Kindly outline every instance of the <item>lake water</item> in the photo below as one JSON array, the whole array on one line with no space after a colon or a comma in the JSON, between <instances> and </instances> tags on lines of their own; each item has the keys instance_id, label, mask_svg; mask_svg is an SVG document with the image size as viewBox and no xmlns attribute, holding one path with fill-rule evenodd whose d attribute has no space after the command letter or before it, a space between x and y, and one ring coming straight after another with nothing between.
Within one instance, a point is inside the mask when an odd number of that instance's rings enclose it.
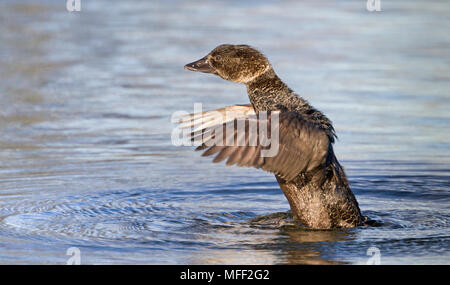
<instances>
[{"instance_id":1,"label":"lake water","mask_svg":"<svg viewBox=\"0 0 450 285\"><path fill-rule=\"evenodd\" d=\"M382 12L367 12L366 1L123 1L81 1L81 12L67 12L64 1L1 1L0 10L0 264L65 264L69 258L67 249L77 246L83 264L366 264L370 247L379 249L381 264L450 264L450 37L449 1L381 1ZM289 219L277 214L279 222L249 222L256 217L286 211L290 208L273 175L258 170L213 164L190 147L174 147L171 142L171 115L178 110L192 112L194 103L200 102L207 109L248 102L245 87L213 76L183 70L184 64L200 58L221 43L245 43L259 48L268 56L280 78L333 120L339 139L335 145L336 153L346 170L363 214L381 222L382 226L330 231L312 231L289 225Z\"/></svg>"}]
</instances>

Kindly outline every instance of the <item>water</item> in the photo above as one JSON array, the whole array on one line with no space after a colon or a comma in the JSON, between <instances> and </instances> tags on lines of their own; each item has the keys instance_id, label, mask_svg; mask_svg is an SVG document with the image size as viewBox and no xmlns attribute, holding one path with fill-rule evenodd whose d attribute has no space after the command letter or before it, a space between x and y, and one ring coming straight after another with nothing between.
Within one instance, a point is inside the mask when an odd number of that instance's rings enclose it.
<instances>
[{"instance_id":1,"label":"water","mask_svg":"<svg viewBox=\"0 0 450 285\"><path fill-rule=\"evenodd\" d=\"M195 1L125 1L82 1L82 12L69 13L60 1L3 1L0 6L0 263L47 263L66 264L68 247L79 247L83 264L300 264L364 264L368 261L367 249L377 247L381 252L381 264L450 263L450 142L449 18L450 6L447 1L382 1L382 12L368 13L365 1L298 2L294 1ZM382 222L383 226L330 231L312 231L292 226L284 214L273 214L288 211L288 204L272 175L261 171L213 164L188 147L176 147L171 144L171 114L178 110L193 111L193 104L201 101L205 110L248 101L244 86L224 81L214 76L184 71L183 65L201 57L220 43L245 43L261 48L285 82L333 120L339 137L335 147L337 155L344 166L364 214ZM272 215L267 221L251 222L254 217Z\"/></svg>"}]
</instances>

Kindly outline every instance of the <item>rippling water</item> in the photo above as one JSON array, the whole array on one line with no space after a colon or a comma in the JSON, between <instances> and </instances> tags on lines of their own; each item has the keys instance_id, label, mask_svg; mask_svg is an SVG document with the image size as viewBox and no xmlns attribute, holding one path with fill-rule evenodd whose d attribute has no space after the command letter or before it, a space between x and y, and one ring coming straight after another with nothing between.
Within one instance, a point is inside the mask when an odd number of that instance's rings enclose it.
<instances>
[{"instance_id":1,"label":"rippling water","mask_svg":"<svg viewBox=\"0 0 450 285\"><path fill-rule=\"evenodd\" d=\"M0 263L66 263L68 247L79 247L82 263L243 264L312 264L367 263L369 247L378 247L382 264L413 263L450 263L450 150L449 5L447 1L381 1L383 12L368 13L365 1L241 1L237 2L219 1L125 1L82 1L82 11L69 13L60 1L2 1L0 7ZM333 119L339 137L335 151L345 167L363 213L381 222L383 226L331 231L311 231L294 226L286 213L288 205L272 175L256 170L214 165L188 147L176 147L171 144L171 114L178 110L193 111L193 104L200 101L205 109L248 102L245 87L211 76L184 71L183 65L202 56L220 43L247 43L262 49L286 83Z\"/></svg>"}]
</instances>

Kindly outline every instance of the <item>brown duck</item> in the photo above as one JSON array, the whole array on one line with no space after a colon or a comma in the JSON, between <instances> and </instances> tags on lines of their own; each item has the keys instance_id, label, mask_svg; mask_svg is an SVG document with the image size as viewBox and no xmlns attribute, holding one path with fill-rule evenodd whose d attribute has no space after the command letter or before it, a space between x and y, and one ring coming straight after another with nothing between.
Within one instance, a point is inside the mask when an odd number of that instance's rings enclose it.
<instances>
[{"instance_id":1,"label":"brown duck","mask_svg":"<svg viewBox=\"0 0 450 285\"><path fill-rule=\"evenodd\" d=\"M351 190L346 176L333 151L333 144L336 136L331 121L323 114L314 108L304 99L295 93L277 76L267 58L257 50L247 45L235 45L225 44L217 47L204 57L185 66L189 70L215 74L226 80L246 84L251 105L236 105L192 115L181 121L185 123L184 127L193 127L200 119L202 123L198 131L189 133L192 139L205 136L208 127L223 127L225 135L224 140L240 141L243 143L225 144L214 143L211 139L215 136L204 139L197 150L205 150L203 156L216 155L213 161L217 162L227 159L227 165L245 166L259 168L274 173L277 180L290 205L293 217L297 222L315 229L347 228L359 226L364 224L357 200ZM240 138L236 131L226 132L226 126L230 121L237 125L242 124L248 130L252 121L268 120L266 125L270 125L271 112L276 112L280 115L278 121L279 143L277 155L269 157L262 156L261 152L265 146L252 144L248 134ZM262 111L268 112L267 116L261 117ZM225 118L216 114L228 114Z\"/></svg>"}]
</instances>

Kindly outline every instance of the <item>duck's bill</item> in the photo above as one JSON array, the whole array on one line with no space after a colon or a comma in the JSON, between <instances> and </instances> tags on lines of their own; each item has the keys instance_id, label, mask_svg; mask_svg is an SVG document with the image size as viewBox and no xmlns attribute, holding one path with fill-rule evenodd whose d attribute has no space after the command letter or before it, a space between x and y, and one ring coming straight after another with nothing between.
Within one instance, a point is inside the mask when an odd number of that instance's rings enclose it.
<instances>
[{"instance_id":1,"label":"duck's bill","mask_svg":"<svg viewBox=\"0 0 450 285\"><path fill-rule=\"evenodd\" d=\"M203 58L198 60L191 63L185 65L184 68L189 70L194 71L208 73L215 73L215 70L210 66L206 57Z\"/></svg>"}]
</instances>

